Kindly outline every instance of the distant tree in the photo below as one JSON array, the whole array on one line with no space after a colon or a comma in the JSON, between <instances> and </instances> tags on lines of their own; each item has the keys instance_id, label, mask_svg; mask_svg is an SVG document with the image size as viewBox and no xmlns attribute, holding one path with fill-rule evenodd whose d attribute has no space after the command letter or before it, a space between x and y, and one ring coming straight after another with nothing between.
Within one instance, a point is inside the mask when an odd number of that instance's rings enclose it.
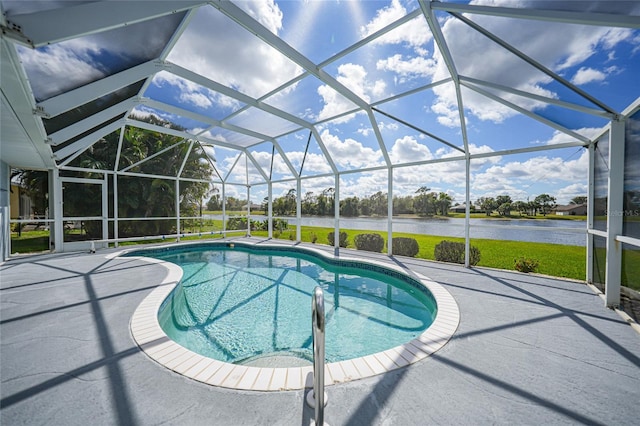
<instances>
[{"instance_id":1,"label":"distant tree","mask_svg":"<svg viewBox=\"0 0 640 426\"><path fill-rule=\"evenodd\" d=\"M203 186L199 186L196 191L193 191L194 195L199 196L199 198L197 201L199 205L199 214L202 218L203 210L203 203L205 198L209 198L209 202L213 198L211 194L218 194L219 190L216 186L209 188ZM204 206L208 206L208 203Z\"/></svg>"},{"instance_id":2,"label":"distant tree","mask_svg":"<svg viewBox=\"0 0 640 426\"><path fill-rule=\"evenodd\" d=\"M275 199L274 199L272 207L273 211L273 214L277 216L283 216L288 214L286 201L284 197L279 197Z\"/></svg>"},{"instance_id":3,"label":"distant tree","mask_svg":"<svg viewBox=\"0 0 640 426\"><path fill-rule=\"evenodd\" d=\"M321 194L317 196L316 201L316 214L321 215L328 215L332 216L334 213L334 206L335 188L327 188L321 192Z\"/></svg>"},{"instance_id":4,"label":"distant tree","mask_svg":"<svg viewBox=\"0 0 640 426\"><path fill-rule=\"evenodd\" d=\"M359 200L359 209L360 215L367 216L371 215L372 213L371 204L371 200L368 198L363 198Z\"/></svg>"},{"instance_id":5,"label":"distant tree","mask_svg":"<svg viewBox=\"0 0 640 426\"><path fill-rule=\"evenodd\" d=\"M535 216L540 208L540 207L539 203L534 200L532 201L528 201L527 204L529 215Z\"/></svg>"},{"instance_id":6,"label":"distant tree","mask_svg":"<svg viewBox=\"0 0 640 426\"><path fill-rule=\"evenodd\" d=\"M501 195L496 197L495 201L497 206L496 210L497 210L500 216L509 216L511 212L512 206L513 201L509 195Z\"/></svg>"},{"instance_id":7,"label":"distant tree","mask_svg":"<svg viewBox=\"0 0 640 426\"><path fill-rule=\"evenodd\" d=\"M302 214L307 215L313 215L317 214L317 198L313 192L307 192L303 198L301 202Z\"/></svg>"},{"instance_id":8,"label":"distant tree","mask_svg":"<svg viewBox=\"0 0 640 426\"><path fill-rule=\"evenodd\" d=\"M382 192L383 191L379 191L369 197L371 203L371 207L372 213L381 216L386 216L388 207L387 204L387 194Z\"/></svg>"},{"instance_id":9,"label":"distant tree","mask_svg":"<svg viewBox=\"0 0 640 426\"><path fill-rule=\"evenodd\" d=\"M340 202L340 215L347 217L355 217L359 215L359 201L358 197L354 196L355 197L349 197L345 199Z\"/></svg>"},{"instance_id":10,"label":"distant tree","mask_svg":"<svg viewBox=\"0 0 640 426\"><path fill-rule=\"evenodd\" d=\"M414 209L417 214L426 216L430 216L436 213L436 192L429 192L431 188L424 186L419 188L416 192L417 195L414 198Z\"/></svg>"},{"instance_id":11,"label":"distant tree","mask_svg":"<svg viewBox=\"0 0 640 426\"><path fill-rule=\"evenodd\" d=\"M297 207L296 190L292 188L287 193L284 198L285 200L285 208L287 213L290 214L295 214Z\"/></svg>"},{"instance_id":12,"label":"distant tree","mask_svg":"<svg viewBox=\"0 0 640 426\"><path fill-rule=\"evenodd\" d=\"M448 213L449 209L451 206L453 200L451 196L444 192L440 192L436 201L437 210L439 211L441 215L446 216Z\"/></svg>"},{"instance_id":13,"label":"distant tree","mask_svg":"<svg viewBox=\"0 0 640 426\"><path fill-rule=\"evenodd\" d=\"M406 196L393 196L393 214L409 214L414 212L413 199L414 198L410 195Z\"/></svg>"},{"instance_id":14,"label":"distant tree","mask_svg":"<svg viewBox=\"0 0 640 426\"><path fill-rule=\"evenodd\" d=\"M243 210L243 209L247 202L244 200L239 199L232 196L228 196L227 198L226 196L226 209L232 211L238 211Z\"/></svg>"},{"instance_id":15,"label":"distant tree","mask_svg":"<svg viewBox=\"0 0 640 426\"><path fill-rule=\"evenodd\" d=\"M510 203L502 203L497 209L499 215L505 217L510 215L511 214L512 204Z\"/></svg>"},{"instance_id":16,"label":"distant tree","mask_svg":"<svg viewBox=\"0 0 640 426\"><path fill-rule=\"evenodd\" d=\"M545 217L552 209L556 207L556 198L547 194L540 194L534 200L539 207L539 209Z\"/></svg>"},{"instance_id":17,"label":"distant tree","mask_svg":"<svg viewBox=\"0 0 640 426\"><path fill-rule=\"evenodd\" d=\"M481 209L485 211L486 216L490 216L492 212L498 208L499 206L496 201L493 197L480 197L476 202L476 203Z\"/></svg>"},{"instance_id":18,"label":"distant tree","mask_svg":"<svg viewBox=\"0 0 640 426\"><path fill-rule=\"evenodd\" d=\"M513 201L509 195L499 195L501 196L497 196L495 200L497 205L499 206L506 203L511 204L513 203Z\"/></svg>"},{"instance_id":19,"label":"distant tree","mask_svg":"<svg viewBox=\"0 0 640 426\"><path fill-rule=\"evenodd\" d=\"M210 211L218 211L222 209L222 205L221 198L220 194L215 194L207 201L206 205L206 209Z\"/></svg>"},{"instance_id":20,"label":"distant tree","mask_svg":"<svg viewBox=\"0 0 640 426\"><path fill-rule=\"evenodd\" d=\"M587 203L588 197L586 196L575 196L570 202L570 204L578 205Z\"/></svg>"},{"instance_id":21,"label":"distant tree","mask_svg":"<svg viewBox=\"0 0 640 426\"><path fill-rule=\"evenodd\" d=\"M515 201L511 206L512 209L518 212L521 216L528 211L528 205L526 202L520 201Z\"/></svg>"}]
</instances>

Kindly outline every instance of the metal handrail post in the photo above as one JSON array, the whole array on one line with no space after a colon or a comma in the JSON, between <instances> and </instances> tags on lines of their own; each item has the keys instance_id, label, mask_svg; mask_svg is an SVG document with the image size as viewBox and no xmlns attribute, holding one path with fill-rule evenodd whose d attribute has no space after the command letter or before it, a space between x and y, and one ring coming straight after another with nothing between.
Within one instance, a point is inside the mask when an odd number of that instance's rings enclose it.
<instances>
[{"instance_id":1,"label":"metal handrail post","mask_svg":"<svg viewBox=\"0 0 640 426\"><path fill-rule=\"evenodd\" d=\"M324 375L325 353L325 319L324 300L322 288L318 286L314 290L312 301L313 344L314 364L314 390L313 388L315 403L315 425L324 425L324 407L325 403L324 392Z\"/></svg>"}]
</instances>

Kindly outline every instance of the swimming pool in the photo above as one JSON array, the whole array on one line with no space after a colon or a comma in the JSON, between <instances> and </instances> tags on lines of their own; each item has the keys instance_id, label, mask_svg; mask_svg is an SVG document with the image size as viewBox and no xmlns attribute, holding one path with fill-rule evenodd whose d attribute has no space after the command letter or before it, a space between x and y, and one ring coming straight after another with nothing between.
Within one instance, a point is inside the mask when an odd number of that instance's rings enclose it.
<instances>
[{"instance_id":1,"label":"swimming pool","mask_svg":"<svg viewBox=\"0 0 640 426\"><path fill-rule=\"evenodd\" d=\"M311 292L319 284L325 293L328 384L379 374L424 358L446 343L457 326L459 316L455 302L443 288L427 279L410 274L393 264L384 266L351 258L333 257L312 248L247 244L236 242L183 245L135 251L127 255L143 256L150 261L163 264L171 270L169 281L180 285L161 286L142 303L132 319L132 334L142 349L154 359L175 371L201 381L221 386L257 390L297 389L308 386L312 346L310 316Z\"/></svg>"},{"instance_id":2,"label":"swimming pool","mask_svg":"<svg viewBox=\"0 0 640 426\"><path fill-rule=\"evenodd\" d=\"M160 309L159 324L171 339L196 353L226 362L249 365L258 364L276 367L288 367L312 362L312 343L310 321L311 294L316 286L321 286L325 294L326 326L326 362L335 362L360 357L389 349L417 337L432 323L437 311L435 300L426 288L409 280L383 273L381 267L376 271L352 265L332 264L304 253L273 249L265 250L243 247L218 247L202 246L188 249L176 249L146 255L177 264L184 272L183 279Z\"/></svg>"}]
</instances>

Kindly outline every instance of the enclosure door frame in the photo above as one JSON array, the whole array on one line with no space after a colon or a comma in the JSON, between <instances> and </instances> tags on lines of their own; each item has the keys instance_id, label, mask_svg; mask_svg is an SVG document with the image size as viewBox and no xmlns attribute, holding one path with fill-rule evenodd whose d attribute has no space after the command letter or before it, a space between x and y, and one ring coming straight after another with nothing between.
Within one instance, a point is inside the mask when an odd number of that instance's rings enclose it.
<instances>
[{"instance_id":1,"label":"enclosure door frame","mask_svg":"<svg viewBox=\"0 0 640 426\"><path fill-rule=\"evenodd\" d=\"M58 177L62 206L60 214L61 219L59 223L60 229L63 229L63 225L65 221L74 221L101 220L102 224L102 237L98 240L100 243L93 242L93 248L104 248L107 244L105 240L108 240L108 187L105 174L105 179L73 178L75 177ZM64 200L64 183L76 183L83 184L100 185L101 197L101 216L96 216L68 217L64 216L64 208L62 207ZM81 249L90 249L92 241L68 242L64 242L64 235L62 235L62 251L73 251Z\"/></svg>"}]
</instances>

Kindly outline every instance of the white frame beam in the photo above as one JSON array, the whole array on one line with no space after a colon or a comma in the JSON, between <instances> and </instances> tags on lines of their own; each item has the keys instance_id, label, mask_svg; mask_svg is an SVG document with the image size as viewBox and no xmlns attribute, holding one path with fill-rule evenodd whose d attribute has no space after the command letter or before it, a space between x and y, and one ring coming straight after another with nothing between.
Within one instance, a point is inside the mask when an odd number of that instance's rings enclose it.
<instances>
[{"instance_id":1,"label":"white frame beam","mask_svg":"<svg viewBox=\"0 0 640 426\"><path fill-rule=\"evenodd\" d=\"M187 10L206 3L205 1L183 0L157 2L153 1L137 2L94 2L18 15L8 16L7 20L8 24L18 25L20 32L32 47L38 47L130 25ZM15 38L19 42L24 43L24 39Z\"/></svg>"},{"instance_id":2,"label":"white frame beam","mask_svg":"<svg viewBox=\"0 0 640 426\"><path fill-rule=\"evenodd\" d=\"M116 91L143 79L147 78L162 69L162 65L158 60L153 60L136 66L77 88L43 101L37 104L38 108L43 111L43 115L47 118L51 118L77 107L81 106L103 96Z\"/></svg>"},{"instance_id":3,"label":"white frame beam","mask_svg":"<svg viewBox=\"0 0 640 426\"><path fill-rule=\"evenodd\" d=\"M445 2L431 2L431 9L450 12L461 13L479 14L530 20L539 20L551 22L558 22L574 24L612 27L635 28L640 28L640 17L631 15L585 12L579 12L549 9L515 8L474 5Z\"/></svg>"},{"instance_id":4,"label":"white frame beam","mask_svg":"<svg viewBox=\"0 0 640 426\"><path fill-rule=\"evenodd\" d=\"M622 263L622 245L616 241L616 237L622 235L623 226L624 176L625 126L625 119L621 117L611 121L609 133L609 169L608 184L606 258L605 285L605 296L606 306L613 308L618 306L620 302Z\"/></svg>"}]
</instances>

